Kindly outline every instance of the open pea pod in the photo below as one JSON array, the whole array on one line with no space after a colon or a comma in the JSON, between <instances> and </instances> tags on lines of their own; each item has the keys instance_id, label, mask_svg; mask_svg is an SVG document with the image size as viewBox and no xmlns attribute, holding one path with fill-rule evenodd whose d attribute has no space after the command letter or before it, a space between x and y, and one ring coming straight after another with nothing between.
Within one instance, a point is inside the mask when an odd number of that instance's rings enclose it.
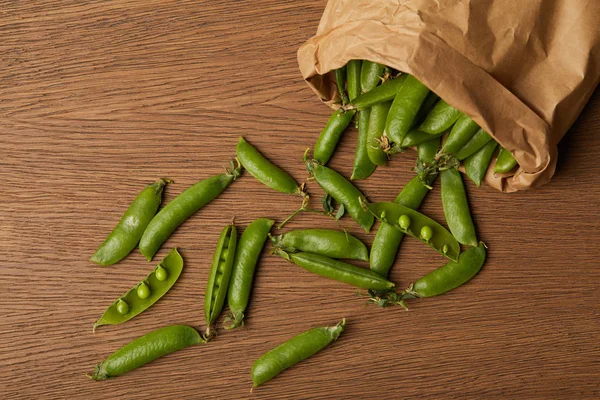
<instances>
[{"instance_id":1,"label":"open pea pod","mask_svg":"<svg viewBox=\"0 0 600 400\"><path fill-rule=\"evenodd\" d=\"M127 321L138 315L148 308L162 297L175 284L181 273L184 265L183 259L175 247L154 269L154 270L139 283L116 300L94 324L93 330L102 325L116 325Z\"/></svg>"},{"instance_id":2,"label":"open pea pod","mask_svg":"<svg viewBox=\"0 0 600 400\"><path fill-rule=\"evenodd\" d=\"M423 214L412 209L393 202L381 202L369 204L361 200L362 204L379 220L392 226L396 229L415 238L428 245L441 254L453 261L457 261L460 253L460 246L458 242L449 231L437 222Z\"/></svg>"}]
</instances>

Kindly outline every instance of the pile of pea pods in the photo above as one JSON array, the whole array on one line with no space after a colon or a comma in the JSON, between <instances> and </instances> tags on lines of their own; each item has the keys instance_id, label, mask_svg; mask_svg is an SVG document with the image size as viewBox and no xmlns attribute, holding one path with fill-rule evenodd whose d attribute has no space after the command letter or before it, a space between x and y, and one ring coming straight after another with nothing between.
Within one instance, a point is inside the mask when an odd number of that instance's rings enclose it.
<instances>
[{"instance_id":1,"label":"pile of pea pods","mask_svg":"<svg viewBox=\"0 0 600 400\"><path fill-rule=\"evenodd\" d=\"M486 259L486 245L479 240L472 219L462 176L458 169L462 162L467 175L479 187L494 159L494 173L505 174L518 166L515 159L471 119L441 99L414 77L370 61L353 60L334 73L342 105L331 116L315 144L312 158L305 152L303 160L310 177L325 191L322 210L309 209L307 188L274 164L243 138L238 139L236 156L224 173L202 180L184 191L159 211L163 189L171 181L162 178L142 190L90 261L106 266L119 262L136 247L150 261L170 235L188 218L214 199L240 177L243 170L270 188L302 199L302 206L279 225L279 230L292 218L302 212L316 212L339 220L346 213L369 234L376 218L380 223L370 250L365 244L344 230L316 229L293 230L277 235L270 234L276 221L261 217L247 226L239 238L235 224L226 225L218 238L209 274L204 306L207 329L201 332L190 326L174 325L161 328L130 342L97 365L90 378L100 380L119 376L164 355L189 346L209 342L216 333L215 324L227 303L230 312L224 322L224 329L234 329L244 325L246 309L251 295L254 273L265 243L271 241L272 253L310 272L366 290L369 301L383 307L397 305L407 308L407 301L443 294L465 283L478 273ZM145 278L113 302L93 325L94 332L100 326L124 323L147 309L173 287L182 271L185 262L175 247ZM329 327L317 327L296 336L260 357L250 371L254 386L261 385L291 366L321 350L339 337L347 321L343 320ZM409 147L417 150L416 174L393 201L372 202L350 181L368 178L379 167ZM448 259L447 263L398 292L388 276L404 235L413 237ZM352 175L349 179L327 166L342 135L353 120L357 123L359 132ZM439 175L441 183L441 198L447 227L417 210ZM341 259L369 261L370 269L362 268Z\"/></svg>"}]
</instances>

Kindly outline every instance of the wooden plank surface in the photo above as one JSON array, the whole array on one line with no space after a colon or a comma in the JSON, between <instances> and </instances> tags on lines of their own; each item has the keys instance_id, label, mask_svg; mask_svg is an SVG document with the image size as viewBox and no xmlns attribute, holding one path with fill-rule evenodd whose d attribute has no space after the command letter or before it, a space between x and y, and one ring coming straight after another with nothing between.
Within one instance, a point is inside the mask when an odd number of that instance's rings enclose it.
<instances>
[{"instance_id":1,"label":"wooden plank surface","mask_svg":"<svg viewBox=\"0 0 600 400\"><path fill-rule=\"evenodd\" d=\"M469 284L445 296L413 303L410 312L369 306L348 286L320 278L265 252L259 266L246 328L220 334L212 343L181 351L112 381L92 382L85 376L96 363L133 338L166 324L181 323L204 327L203 298L211 256L221 228L234 216L240 229L261 215L281 220L299 206L298 199L268 190L246 174L219 198L180 227L158 254L160 258L177 245L186 259L185 270L173 290L148 311L122 326L103 327L92 335L92 323L115 297L133 285L153 267L136 251L115 267L101 268L87 261L141 187L161 176L176 181L166 189L166 202L197 180L218 172L234 156L236 140L241 134L300 181L307 176L300 159L305 148L312 144L331 112L317 100L299 76L295 50L316 31L324 1L189 1L145 0L92 2L52 1L0 1L0 249L0 397L4 399L293 398L566 398L599 399L600 365L598 235L600 228L600 94L596 93L561 145L559 165L553 181L538 190L507 195L468 184L470 200L480 235L489 245L489 258L481 274ZM333 346L251 393L250 367L255 359L285 339L314 326L333 323L348 317L347 331ZM412 176L413 152L396 158L359 186L373 200L391 199ZM401 287L444 262L439 256L413 240L405 240L391 278ZM357 133L351 130L344 138L331 165L349 176ZM336 226L326 218L305 214L288 227ZM443 219L437 185L422 209L436 219ZM343 225L369 243L373 240L346 218ZM310 182L315 207L322 191Z\"/></svg>"}]
</instances>

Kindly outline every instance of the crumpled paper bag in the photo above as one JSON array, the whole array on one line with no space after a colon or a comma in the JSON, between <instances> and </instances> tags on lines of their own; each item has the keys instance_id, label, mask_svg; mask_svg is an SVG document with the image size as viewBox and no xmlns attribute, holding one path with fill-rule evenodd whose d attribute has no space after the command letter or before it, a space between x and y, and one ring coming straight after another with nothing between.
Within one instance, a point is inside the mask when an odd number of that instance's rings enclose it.
<instances>
[{"instance_id":1,"label":"crumpled paper bag","mask_svg":"<svg viewBox=\"0 0 600 400\"><path fill-rule=\"evenodd\" d=\"M413 75L450 104L471 117L503 146L512 152L521 167L511 176L494 176L491 167L486 176L487 183L501 191L512 192L542 185L550 180L554 172L557 159L557 144L575 120L600 81L600 0L330 0L325 9L316 34L298 49L298 61L302 75L318 96L330 106L336 107L337 95L331 72L353 59L369 59Z\"/></svg>"}]
</instances>

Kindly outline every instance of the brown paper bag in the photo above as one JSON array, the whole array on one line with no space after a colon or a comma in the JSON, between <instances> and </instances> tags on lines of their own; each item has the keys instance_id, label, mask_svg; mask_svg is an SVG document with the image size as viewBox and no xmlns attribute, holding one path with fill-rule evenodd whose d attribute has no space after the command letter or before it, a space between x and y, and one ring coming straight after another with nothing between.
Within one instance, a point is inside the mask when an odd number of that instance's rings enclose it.
<instances>
[{"instance_id":1,"label":"brown paper bag","mask_svg":"<svg viewBox=\"0 0 600 400\"><path fill-rule=\"evenodd\" d=\"M555 170L557 155L557 144L577 117L600 81L600 0L329 0L315 36L306 42L297 52L301 73L313 90L330 106L335 107L336 91L330 73L353 59L368 59L414 75L443 99L472 118L515 156L521 167L513 176L496 177L488 170L486 182L499 190L510 192L539 186L549 181Z\"/></svg>"}]
</instances>

